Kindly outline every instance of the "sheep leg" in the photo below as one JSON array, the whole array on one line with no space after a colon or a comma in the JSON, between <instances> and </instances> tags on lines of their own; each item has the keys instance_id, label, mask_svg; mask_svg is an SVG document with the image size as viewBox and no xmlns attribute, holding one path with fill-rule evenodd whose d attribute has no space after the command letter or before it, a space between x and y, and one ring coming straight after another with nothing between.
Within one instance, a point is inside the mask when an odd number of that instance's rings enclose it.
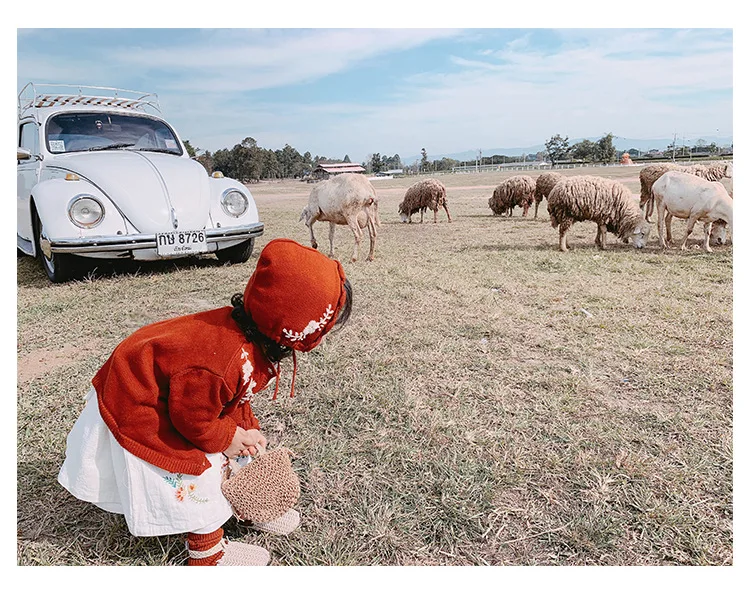
<instances>
[{"instance_id":1,"label":"sheep leg","mask_svg":"<svg viewBox=\"0 0 750 596\"><path fill-rule=\"evenodd\" d=\"M657 206L657 221L659 237L659 241L662 248L665 249L667 248L667 244L664 237L665 217L666 208L662 202L659 202ZM671 215L670 217L670 225L671 223Z\"/></svg>"},{"instance_id":2,"label":"sheep leg","mask_svg":"<svg viewBox=\"0 0 750 596\"><path fill-rule=\"evenodd\" d=\"M535 210L534 219L537 219L539 206L541 202L542 201L535 201Z\"/></svg>"},{"instance_id":3,"label":"sheep leg","mask_svg":"<svg viewBox=\"0 0 750 596\"><path fill-rule=\"evenodd\" d=\"M697 215L693 215L688 219L687 224L687 229L679 250L685 250L686 248L688 238L691 234L693 230L694 226L697 221L698 217Z\"/></svg>"},{"instance_id":4,"label":"sheep leg","mask_svg":"<svg viewBox=\"0 0 750 596\"><path fill-rule=\"evenodd\" d=\"M559 228L559 250L562 252L568 252L567 238L567 234L570 224L566 222L564 223L560 223Z\"/></svg>"},{"instance_id":5,"label":"sheep leg","mask_svg":"<svg viewBox=\"0 0 750 596\"><path fill-rule=\"evenodd\" d=\"M449 224L452 220L446 203L443 206L447 216Z\"/></svg>"},{"instance_id":6,"label":"sheep leg","mask_svg":"<svg viewBox=\"0 0 750 596\"><path fill-rule=\"evenodd\" d=\"M666 242L667 246L671 245L672 239L672 231L671 227L672 219L672 214L666 211L665 218L666 238Z\"/></svg>"},{"instance_id":7,"label":"sheep leg","mask_svg":"<svg viewBox=\"0 0 750 596\"><path fill-rule=\"evenodd\" d=\"M421 207L420 210L420 223L423 223L424 219L424 215L426 211L426 207Z\"/></svg>"},{"instance_id":8,"label":"sheep leg","mask_svg":"<svg viewBox=\"0 0 750 596\"><path fill-rule=\"evenodd\" d=\"M311 244L312 248L317 249L318 247L317 241L316 241L313 230L313 226L317 218L313 218L310 220L309 227L311 239Z\"/></svg>"},{"instance_id":9,"label":"sheep leg","mask_svg":"<svg viewBox=\"0 0 750 596\"><path fill-rule=\"evenodd\" d=\"M654 198L652 194L647 203L647 207L646 211L645 218L647 222L650 222L650 219L649 219L652 215L654 211L655 202Z\"/></svg>"},{"instance_id":10,"label":"sheep leg","mask_svg":"<svg viewBox=\"0 0 750 596\"><path fill-rule=\"evenodd\" d=\"M357 217L356 213L346 217L348 225L354 234L355 242L354 250L351 262L355 262L358 258L358 252L361 241L362 232L358 224Z\"/></svg>"},{"instance_id":11,"label":"sheep leg","mask_svg":"<svg viewBox=\"0 0 750 596\"><path fill-rule=\"evenodd\" d=\"M336 224L333 222L329 222L330 227L329 228L329 238L330 248L329 257L334 258L334 236Z\"/></svg>"},{"instance_id":12,"label":"sheep leg","mask_svg":"<svg viewBox=\"0 0 750 596\"><path fill-rule=\"evenodd\" d=\"M369 235L370 241L370 248L368 256L366 260L371 262L374 258L374 254L375 240L377 236L377 231L373 220L370 215L368 210L368 218L367 227Z\"/></svg>"},{"instance_id":13,"label":"sheep leg","mask_svg":"<svg viewBox=\"0 0 750 596\"><path fill-rule=\"evenodd\" d=\"M606 250L606 235L607 233L606 224L599 224L598 229L598 245L601 250Z\"/></svg>"},{"instance_id":14,"label":"sheep leg","mask_svg":"<svg viewBox=\"0 0 750 596\"><path fill-rule=\"evenodd\" d=\"M710 235L712 227L712 223L713 222L709 221L704 224L704 240L703 247L706 252L713 252L709 245L710 239Z\"/></svg>"},{"instance_id":15,"label":"sheep leg","mask_svg":"<svg viewBox=\"0 0 750 596\"><path fill-rule=\"evenodd\" d=\"M435 207L433 214L434 215L433 219L433 223L436 224L437 224L437 219L438 207Z\"/></svg>"}]
</instances>

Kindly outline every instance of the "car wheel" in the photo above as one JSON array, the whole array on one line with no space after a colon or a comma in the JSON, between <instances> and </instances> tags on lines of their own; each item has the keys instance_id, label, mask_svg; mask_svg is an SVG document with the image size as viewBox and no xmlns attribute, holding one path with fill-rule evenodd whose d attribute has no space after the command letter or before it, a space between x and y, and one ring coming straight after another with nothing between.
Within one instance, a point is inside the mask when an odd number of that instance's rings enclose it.
<instances>
[{"instance_id":1,"label":"car wheel","mask_svg":"<svg viewBox=\"0 0 750 596\"><path fill-rule=\"evenodd\" d=\"M215 253L220 262L224 264L228 263L235 264L246 262L250 257L254 247L254 238L253 238L228 248L217 250Z\"/></svg>"},{"instance_id":2,"label":"car wheel","mask_svg":"<svg viewBox=\"0 0 750 596\"><path fill-rule=\"evenodd\" d=\"M39 216L35 212L35 236L37 256L48 278L55 283L59 283L67 281L73 278L76 272L76 263L74 255L60 254L52 254L50 258L45 255L41 248L41 244L44 228Z\"/></svg>"}]
</instances>

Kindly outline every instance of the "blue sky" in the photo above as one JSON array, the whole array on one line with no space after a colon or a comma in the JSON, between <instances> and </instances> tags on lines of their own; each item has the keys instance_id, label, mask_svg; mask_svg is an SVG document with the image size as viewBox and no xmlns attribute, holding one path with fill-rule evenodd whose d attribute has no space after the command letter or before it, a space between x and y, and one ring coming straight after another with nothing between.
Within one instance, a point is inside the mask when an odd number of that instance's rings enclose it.
<instances>
[{"instance_id":1,"label":"blue sky","mask_svg":"<svg viewBox=\"0 0 750 596\"><path fill-rule=\"evenodd\" d=\"M609 132L621 137L651 139L677 136L692 139L713 135L733 136L733 36L732 29L587 29L441 29L277 29L17 29L17 88L28 82L100 85L158 93L163 114L183 137L202 150L229 148L250 135L264 148L279 149L287 143L302 152L361 161L373 152L404 157L417 155L424 146L430 156L482 148L523 147L539 144L557 133L574 138L596 138Z\"/></svg>"}]
</instances>

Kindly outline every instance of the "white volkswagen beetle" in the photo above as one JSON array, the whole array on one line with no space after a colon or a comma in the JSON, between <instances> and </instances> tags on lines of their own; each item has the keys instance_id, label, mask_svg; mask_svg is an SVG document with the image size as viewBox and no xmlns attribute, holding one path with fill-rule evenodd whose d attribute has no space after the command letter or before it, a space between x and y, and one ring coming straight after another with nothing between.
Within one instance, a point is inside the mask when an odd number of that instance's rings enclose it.
<instances>
[{"instance_id":1,"label":"white volkswagen beetle","mask_svg":"<svg viewBox=\"0 0 750 596\"><path fill-rule=\"evenodd\" d=\"M156 95L109 88L62 85L37 85L30 83L23 88L18 97L17 244L19 252L38 257L50 281L65 282L81 270L81 263L94 263L79 257L152 261L213 252L221 262L238 263L247 261L253 251L254 239L264 232L252 195L244 185L217 172L209 176L201 164L190 158L176 131L161 117Z\"/></svg>"}]
</instances>

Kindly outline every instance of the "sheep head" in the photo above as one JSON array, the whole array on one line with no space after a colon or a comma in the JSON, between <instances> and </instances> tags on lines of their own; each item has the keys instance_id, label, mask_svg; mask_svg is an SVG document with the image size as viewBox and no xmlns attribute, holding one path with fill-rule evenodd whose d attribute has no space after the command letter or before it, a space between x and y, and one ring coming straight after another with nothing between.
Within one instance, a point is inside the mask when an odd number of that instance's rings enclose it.
<instances>
[{"instance_id":1,"label":"sheep head","mask_svg":"<svg viewBox=\"0 0 750 596\"><path fill-rule=\"evenodd\" d=\"M642 215L637 222L633 230L628 237L632 242L635 249L641 249L646 246L651 229L651 226Z\"/></svg>"},{"instance_id":2,"label":"sheep head","mask_svg":"<svg viewBox=\"0 0 750 596\"><path fill-rule=\"evenodd\" d=\"M408 219L409 219L409 215L411 215L405 205L405 201L403 201L398 205L398 210L400 217L402 223L407 223Z\"/></svg>"},{"instance_id":3,"label":"sheep head","mask_svg":"<svg viewBox=\"0 0 750 596\"><path fill-rule=\"evenodd\" d=\"M709 240L711 244L715 244L722 245L726 244L727 228L727 223L722 220L717 220L713 222L710 234L710 238Z\"/></svg>"},{"instance_id":4,"label":"sheep head","mask_svg":"<svg viewBox=\"0 0 750 596\"><path fill-rule=\"evenodd\" d=\"M304 218L305 222L305 223L309 228L310 224L310 211L309 207L306 206L302 211L300 217L298 221L302 221Z\"/></svg>"}]
</instances>

